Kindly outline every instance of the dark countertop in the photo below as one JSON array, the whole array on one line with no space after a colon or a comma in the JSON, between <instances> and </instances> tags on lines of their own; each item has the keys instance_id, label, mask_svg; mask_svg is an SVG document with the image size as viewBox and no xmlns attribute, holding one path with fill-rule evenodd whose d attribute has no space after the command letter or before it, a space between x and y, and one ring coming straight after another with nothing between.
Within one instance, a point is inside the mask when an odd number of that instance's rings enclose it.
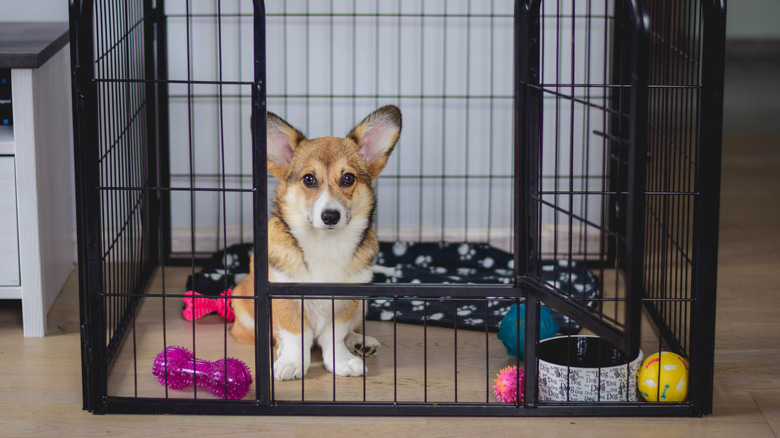
<instances>
[{"instance_id":1,"label":"dark countertop","mask_svg":"<svg viewBox=\"0 0 780 438\"><path fill-rule=\"evenodd\" d=\"M0 68L38 68L68 43L69 39L69 26L67 22L1 22L0 27Z\"/></svg>"}]
</instances>

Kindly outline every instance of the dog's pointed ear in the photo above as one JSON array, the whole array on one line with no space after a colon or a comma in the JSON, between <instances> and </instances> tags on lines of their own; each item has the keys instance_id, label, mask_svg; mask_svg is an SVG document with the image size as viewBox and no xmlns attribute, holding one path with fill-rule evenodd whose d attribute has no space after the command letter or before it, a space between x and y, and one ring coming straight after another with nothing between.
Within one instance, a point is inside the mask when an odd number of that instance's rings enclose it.
<instances>
[{"instance_id":1,"label":"dog's pointed ear","mask_svg":"<svg viewBox=\"0 0 780 438\"><path fill-rule=\"evenodd\" d=\"M397 107L390 105L378 109L368 116L347 135L359 146L361 155L365 158L371 178L376 179L385 165L400 135L402 124L401 112Z\"/></svg>"},{"instance_id":2,"label":"dog's pointed ear","mask_svg":"<svg viewBox=\"0 0 780 438\"><path fill-rule=\"evenodd\" d=\"M304 135L281 118L269 111L266 116L267 138L267 161L268 171L275 177L281 181L285 179L288 166L295 150L301 142L306 139Z\"/></svg>"}]
</instances>

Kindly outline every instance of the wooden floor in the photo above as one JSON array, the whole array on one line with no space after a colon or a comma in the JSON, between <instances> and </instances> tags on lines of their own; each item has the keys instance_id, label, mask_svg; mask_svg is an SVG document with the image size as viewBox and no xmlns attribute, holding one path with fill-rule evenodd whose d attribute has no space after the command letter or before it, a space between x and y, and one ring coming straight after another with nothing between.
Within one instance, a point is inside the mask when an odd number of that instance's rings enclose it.
<instances>
[{"instance_id":1,"label":"wooden floor","mask_svg":"<svg viewBox=\"0 0 780 438\"><path fill-rule=\"evenodd\" d=\"M304 380L273 382L271 398L276 401L400 402L405 403L423 402L498 403L492 392L493 380L500 369L515 363L494 333L482 331L394 323L387 321L367 321L364 333L378 339L381 345L379 354L366 359L366 378L335 377L324 369L321 352L317 347L313 349L311 366ZM181 299L155 296L142 301L135 320L109 371L108 396L146 398L215 399L208 389L191 387L182 390L166 391L151 372L151 365L164 346L178 345L196 351L198 357L214 360L224 357L236 357L246 362L251 370L255 370L254 345L238 344L228 333L229 325L215 315L204 318L194 323L181 318ZM148 294L159 295L166 291L180 291L192 269L188 267L166 267L164 276L157 272L148 289ZM644 320L642 348L646 355L658 350L659 341L649 322ZM607 298L613 297L614 269L602 272L603 295ZM252 400L256 395L256 386L252 384L246 397ZM592 333L583 328L578 334L587 335ZM622 306L614 311L622 315Z\"/></svg>"},{"instance_id":2,"label":"wooden floor","mask_svg":"<svg viewBox=\"0 0 780 438\"><path fill-rule=\"evenodd\" d=\"M495 333L453 329L367 320L365 333L378 339L381 345L379 354L366 358L367 378L337 377L334 383L333 374L324 370L320 348L313 348L311 367L304 380L273 382L272 399L279 401L371 401L384 402L396 400L403 402L497 402L488 389L496 372L512 362ZM237 357L246 362L255 374L254 345L238 344L227 332L228 326L216 315L203 318L194 324L181 318L181 298L167 298L164 310L160 298L150 298L143 301L131 334L135 341L124 343L110 372L107 394L113 396L166 398L165 389L156 380L150 368L157 354L164 348L163 331L166 345L180 345L192 350L194 344L199 358ZM185 283L191 268L166 268L166 290L177 290ZM198 398L215 398L208 390L189 387L185 390L167 392L170 398L193 398L196 391ZM151 294L162 290L161 275L156 275L149 289ZM456 353L457 357L458 385L454 384ZM246 397L255 398L254 384ZM392 345L400 346L397 352Z\"/></svg>"},{"instance_id":3,"label":"wooden floor","mask_svg":"<svg viewBox=\"0 0 780 438\"><path fill-rule=\"evenodd\" d=\"M780 124L777 117L780 104L780 62L733 60L728 65L727 74L723 176L714 394L714 414L701 419L681 418L648 419L638 418L512 418L492 419L470 418L325 418L141 416L94 416L81 410L81 381L78 312L75 281L71 281L49 314L50 335L44 338L24 338L22 334L21 307L17 301L0 301L0 437L53 436L57 437L102 435L155 437L188 436L257 436L261 437L350 436L476 437L533 435L537 436L574 437L646 436L769 437L780 435L780 225Z\"/></svg>"}]
</instances>

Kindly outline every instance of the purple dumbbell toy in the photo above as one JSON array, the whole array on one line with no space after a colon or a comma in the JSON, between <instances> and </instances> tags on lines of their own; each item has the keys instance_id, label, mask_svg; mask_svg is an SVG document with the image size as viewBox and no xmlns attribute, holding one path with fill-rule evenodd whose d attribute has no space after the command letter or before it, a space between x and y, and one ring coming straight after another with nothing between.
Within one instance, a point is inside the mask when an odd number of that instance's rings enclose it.
<instances>
[{"instance_id":1,"label":"purple dumbbell toy","mask_svg":"<svg viewBox=\"0 0 780 438\"><path fill-rule=\"evenodd\" d=\"M197 380L197 386L209 389L218 398L235 400L243 398L247 393L253 381L248 367L243 361L233 358L225 358L213 362L194 358L192 352L182 346L170 346L158 354L153 365L153 373L160 384L165 385L172 389L180 389L190 385Z\"/></svg>"}]
</instances>

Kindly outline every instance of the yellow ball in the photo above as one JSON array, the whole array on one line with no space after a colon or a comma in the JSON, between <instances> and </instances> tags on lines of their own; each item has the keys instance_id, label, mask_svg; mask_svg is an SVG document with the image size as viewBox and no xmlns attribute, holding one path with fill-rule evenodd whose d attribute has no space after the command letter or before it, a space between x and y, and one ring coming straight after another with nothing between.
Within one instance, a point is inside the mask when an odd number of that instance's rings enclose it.
<instances>
[{"instance_id":1,"label":"yellow ball","mask_svg":"<svg viewBox=\"0 0 780 438\"><path fill-rule=\"evenodd\" d=\"M638 374L638 388L645 400L653 402L658 401L680 402L686 399L688 384L688 373L689 363L682 357L674 353L665 351L660 353L656 353L646 358Z\"/></svg>"}]
</instances>

